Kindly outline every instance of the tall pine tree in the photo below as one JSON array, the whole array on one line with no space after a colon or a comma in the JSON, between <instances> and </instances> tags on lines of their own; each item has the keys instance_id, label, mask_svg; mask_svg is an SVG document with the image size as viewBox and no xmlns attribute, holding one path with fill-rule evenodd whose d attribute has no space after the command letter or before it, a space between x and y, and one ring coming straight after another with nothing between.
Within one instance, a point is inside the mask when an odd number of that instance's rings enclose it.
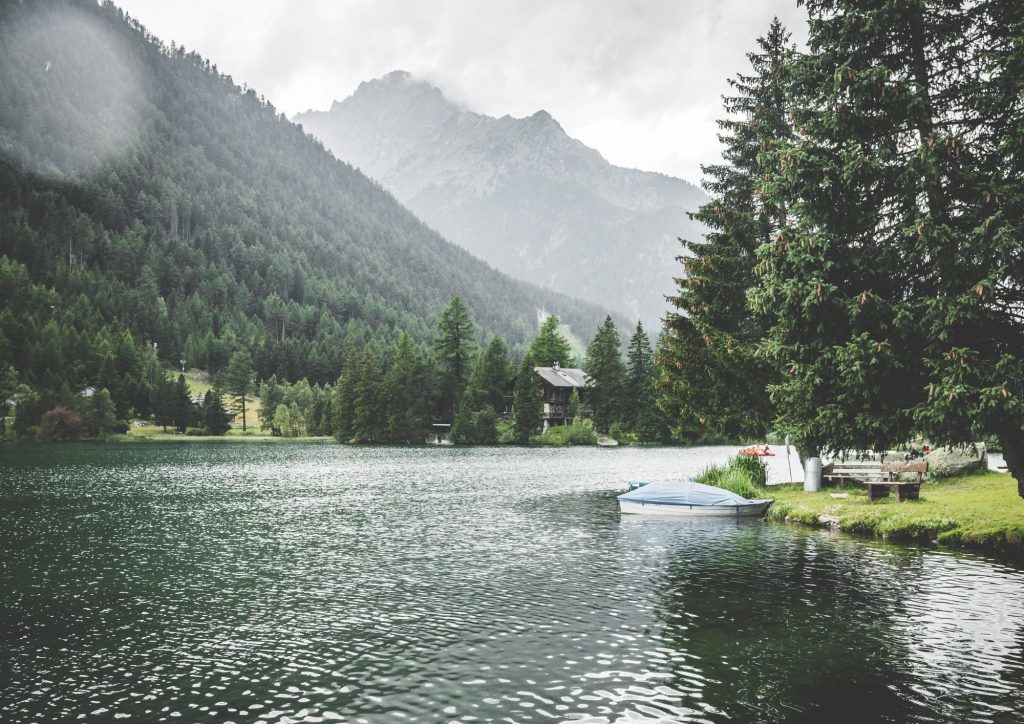
<instances>
[{"instance_id":1,"label":"tall pine tree","mask_svg":"<svg viewBox=\"0 0 1024 724\"><path fill-rule=\"evenodd\" d=\"M233 354L223 375L226 388L231 393L242 416L242 424L243 432L247 430L247 401L251 395L254 383L254 373L252 357L246 349L240 349Z\"/></svg>"},{"instance_id":2,"label":"tall pine tree","mask_svg":"<svg viewBox=\"0 0 1024 724\"><path fill-rule=\"evenodd\" d=\"M661 369L661 405L672 418L677 434L684 435L708 429L731 436L760 436L770 426L775 412L765 388L774 378L773 367L756 348L766 333L771 317L751 311L746 295L755 284L756 249L773 237L784 216L784 205L765 200L759 192L765 156L778 144L793 136L787 121L785 87L788 61L793 52L788 33L776 17L765 36L757 40L757 51L746 54L752 71L729 80L733 94L723 98L726 118L718 122L725 163L705 166L703 186L714 198L691 215L710 229L703 240L683 241L683 276L677 280L679 292L671 301L676 310L668 315L659 353Z\"/></svg>"},{"instance_id":3,"label":"tall pine tree","mask_svg":"<svg viewBox=\"0 0 1024 724\"><path fill-rule=\"evenodd\" d=\"M378 442L381 437L380 432L384 426L382 401L381 397L382 377L380 362L371 347L367 346L359 357L357 363L355 381L353 388L352 438L357 442Z\"/></svg>"},{"instance_id":4,"label":"tall pine tree","mask_svg":"<svg viewBox=\"0 0 1024 724\"><path fill-rule=\"evenodd\" d=\"M620 422L624 415L624 398L626 378L626 372L620 353L621 340L618 332L610 316L607 316L587 350L584 365L584 369L588 376L587 400L592 411L594 423L599 431L607 432L613 423Z\"/></svg>"},{"instance_id":5,"label":"tall pine tree","mask_svg":"<svg viewBox=\"0 0 1024 724\"><path fill-rule=\"evenodd\" d=\"M260 415L261 429L280 435L280 430L275 427L273 422L277 407L284 399L282 390L276 374L274 374L260 386Z\"/></svg>"},{"instance_id":6,"label":"tall pine tree","mask_svg":"<svg viewBox=\"0 0 1024 724\"><path fill-rule=\"evenodd\" d=\"M391 367L385 375L383 393L386 418L385 437L389 442L410 443L417 439L422 439L422 434L428 422L427 402L429 398L429 391L423 364L408 333L403 333L400 338Z\"/></svg>"},{"instance_id":7,"label":"tall pine tree","mask_svg":"<svg viewBox=\"0 0 1024 724\"><path fill-rule=\"evenodd\" d=\"M627 426L642 442L667 442L670 436L668 420L657 404L657 392L656 388L657 374L653 359L653 354L649 338L641 323L638 321L636 329L629 342L627 350L627 370L624 415Z\"/></svg>"},{"instance_id":8,"label":"tall pine tree","mask_svg":"<svg viewBox=\"0 0 1024 724\"><path fill-rule=\"evenodd\" d=\"M481 358L479 364L480 370L477 379L477 385L483 402L489 403L495 411L501 412L505 405L505 397L513 380L515 371L509 358L508 349L505 343L499 336L495 335L491 340Z\"/></svg>"},{"instance_id":9,"label":"tall pine tree","mask_svg":"<svg viewBox=\"0 0 1024 724\"><path fill-rule=\"evenodd\" d=\"M219 436L226 434L230 428L232 415L224 406L219 390L210 388L205 394L202 407L202 423L206 433L210 435Z\"/></svg>"},{"instance_id":10,"label":"tall pine tree","mask_svg":"<svg viewBox=\"0 0 1024 724\"><path fill-rule=\"evenodd\" d=\"M524 444L529 441L530 436L540 431L541 422L542 390L529 355L523 361L519 369L516 379L513 406L513 436L516 442Z\"/></svg>"},{"instance_id":11,"label":"tall pine tree","mask_svg":"<svg viewBox=\"0 0 1024 724\"><path fill-rule=\"evenodd\" d=\"M193 425L195 421L195 406L192 401L189 388L184 374L179 374L176 382L170 385L171 398L170 403L171 417L174 427L180 432L185 432L189 426Z\"/></svg>"},{"instance_id":12,"label":"tall pine tree","mask_svg":"<svg viewBox=\"0 0 1024 724\"><path fill-rule=\"evenodd\" d=\"M454 297L443 312L438 323L438 335L435 340L434 347L440 366L440 374L441 412L453 421L460 399L470 375L476 348L474 325L465 306L459 297Z\"/></svg>"},{"instance_id":13,"label":"tall pine tree","mask_svg":"<svg viewBox=\"0 0 1024 724\"><path fill-rule=\"evenodd\" d=\"M532 360L534 365L544 367L557 365L565 367L569 366L571 362L571 350L568 340L559 332L560 321L555 315L549 315L545 319L540 328L537 335L531 343L529 348L528 355Z\"/></svg>"},{"instance_id":14,"label":"tall pine tree","mask_svg":"<svg viewBox=\"0 0 1024 724\"><path fill-rule=\"evenodd\" d=\"M959 44L951 43L938 63L964 75L950 79L948 70L932 80L933 107L937 117L925 146L939 171L938 188L949 198L946 224L926 224L922 235L931 240L940 255L932 260L927 275L933 281L934 297L921 300L923 334L928 343L922 358L928 381L928 399L915 407L914 424L934 440L954 444L974 441L990 435L999 439L1008 468L1017 480L1019 494L1024 498L1024 94L1021 89L1024 76L1024 3L1013 0L981 0L971 8L972 25ZM957 95L946 104L947 85L952 85ZM957 183L957 166L964 181ZM956 163L952 173L945 167Z\"/></svg>"},{"instance_id":15,"label":"tall pine tree","mask_svg":"<svg viewBox=\"0 0 1024 724\"><path fill-rule=\"evenodd\" d=\"M793 114L801 137L772 154L765 192L789 210L786 225L759 250L761 285L752 298L758 310L776 316L765 349L785 375L773 391L783 427L797 433L812 450L887 449L920 432L941 443L966 443L986 434L1000 434L1009 449L1024 420L1021 404L1021 325L1008 312L1021 285L1013 276L1012 259L1020 254L1019 220L1009 218L997 189L1009 177L997 168L1004 160L982 132L992 121L979 115L979 94L1000 84L983 69L991 56L991 36L957 0L893 2L807 0L810 19L809 53L792 65Z\"/></svg>"}]
</instances>

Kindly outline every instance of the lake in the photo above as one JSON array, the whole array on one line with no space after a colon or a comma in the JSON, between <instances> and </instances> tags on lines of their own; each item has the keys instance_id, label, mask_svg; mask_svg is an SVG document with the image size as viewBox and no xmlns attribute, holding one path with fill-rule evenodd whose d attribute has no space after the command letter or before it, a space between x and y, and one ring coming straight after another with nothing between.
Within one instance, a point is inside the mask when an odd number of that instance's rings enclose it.
<instances>
[{"instance_id":1,"label":"lake","mask_svg":"<svg viewBox=\"0 0 1024 724\"><path fill-rule=\"evenodd\" d=\"M0 447L0 600L3 643L0 721L15 722L128 719L138 721L427 721L576 722L769 720L1020 721L1024 710L1024 576L1019 566L982 556L892 545L780 524L620 518L615 497L631 478L679 476L728 457L736 448L649 449L361 448L323 443L193 443Z\"/></svg>"}]
</instances>

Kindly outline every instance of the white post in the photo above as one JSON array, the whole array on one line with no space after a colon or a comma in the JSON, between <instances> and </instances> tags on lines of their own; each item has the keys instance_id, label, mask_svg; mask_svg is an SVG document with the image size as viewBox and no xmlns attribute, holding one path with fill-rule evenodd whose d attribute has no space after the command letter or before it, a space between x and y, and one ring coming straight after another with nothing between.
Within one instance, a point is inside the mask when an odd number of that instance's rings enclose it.
<instances>
[{"instance_id":1,"label":"white post","mask_svg":"<svg viewBox=\"0 0 1024 724\"><path fill-rule=\"evenodd\" d=\"M790 452L790 439L789 435L785 435L785 440L787 463L789 475L787 482L793 482L792 470Z\"/></svg>"}]
</instances>

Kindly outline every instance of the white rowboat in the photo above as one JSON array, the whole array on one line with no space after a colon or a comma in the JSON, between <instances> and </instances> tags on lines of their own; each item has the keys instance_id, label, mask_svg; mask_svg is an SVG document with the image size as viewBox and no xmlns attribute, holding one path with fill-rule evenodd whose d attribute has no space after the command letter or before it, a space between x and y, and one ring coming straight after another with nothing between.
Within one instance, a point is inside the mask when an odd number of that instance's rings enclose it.
<instances>
[{"instance_id":1,"label":"white rowboat","mask_svg":"<svg viewBox=\"0 0 1024 724\"><path fill-rule=\"evenodd\" d=\"M620 511L624 514L635 514L684 517L762 517L774 500L750 500L727 490L690 481L662 481L643 485L619 496Z\"/></svg>"}]
</instances>

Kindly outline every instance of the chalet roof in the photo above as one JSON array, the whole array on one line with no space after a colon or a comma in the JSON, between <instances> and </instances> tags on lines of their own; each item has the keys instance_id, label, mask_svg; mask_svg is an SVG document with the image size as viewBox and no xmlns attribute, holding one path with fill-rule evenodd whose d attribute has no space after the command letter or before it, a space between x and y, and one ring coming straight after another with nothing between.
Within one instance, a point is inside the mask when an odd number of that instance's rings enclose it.
<instances>
[{"instance_id":1,"label":"chalet roof","mask_svg":"<svg viewBox=\"0 0 1024 724\"><path fill-rule=\"evenodd\" d=\"M563 368L555 366L556 367L535 367L535 372L546 382L554 387L571 388L582 388L586 386L587 382L587 375L583 370L575 368Z\"/></svg>"}]
</instances>

